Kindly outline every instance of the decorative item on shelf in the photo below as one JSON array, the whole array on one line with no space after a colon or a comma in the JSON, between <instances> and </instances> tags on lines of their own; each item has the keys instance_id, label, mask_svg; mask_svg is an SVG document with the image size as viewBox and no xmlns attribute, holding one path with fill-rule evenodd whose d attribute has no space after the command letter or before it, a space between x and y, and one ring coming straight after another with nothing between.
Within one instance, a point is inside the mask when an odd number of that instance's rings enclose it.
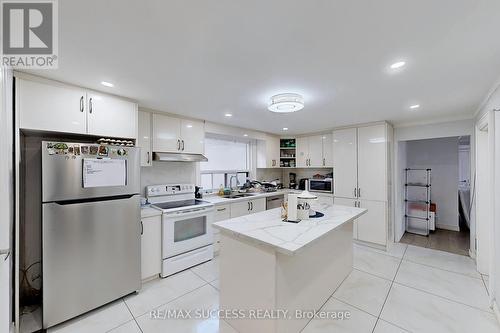
<instances>
[{"instance_id":1,"label":"decorative item on shelf","mask_svg":"<svg viewBox=\"0 0 500 333\"><path fill-rule=\"evenodd\" d=\"M130 140L124 140L109 138L100 138L97 142L102 145L106 145L121 146L133 147L134 145L134 141Z\"/></svg>"}]
</instances>

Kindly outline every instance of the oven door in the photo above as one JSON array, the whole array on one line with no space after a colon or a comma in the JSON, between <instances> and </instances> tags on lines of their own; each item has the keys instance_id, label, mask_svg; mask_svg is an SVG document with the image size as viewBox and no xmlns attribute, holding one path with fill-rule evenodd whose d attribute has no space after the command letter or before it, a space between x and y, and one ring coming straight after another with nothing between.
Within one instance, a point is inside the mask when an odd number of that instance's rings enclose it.
<instances>
[{"instance_id":1,"label":"oven door","mask_svg":"<svg viewBox=\"0 0 500 333\"><path fill-rule=\"evenodd\" d=\"M163 236L162 243L162 258L164 259L193 250L212 244L213 244L213 232L212 228L214 207L203 207L163 214L162 229Z\"/></svg>"},{"instance_id":2,"label":"oven door","mask_svg":"<svg viewBox=\"0 0 500 333\"><path fill-rule=\"evenodd\" d=\"M309 182L309 192L314 192L333 193L332 188L332 181L318 180L310 179Z\"/></svg>"}]
</instances>

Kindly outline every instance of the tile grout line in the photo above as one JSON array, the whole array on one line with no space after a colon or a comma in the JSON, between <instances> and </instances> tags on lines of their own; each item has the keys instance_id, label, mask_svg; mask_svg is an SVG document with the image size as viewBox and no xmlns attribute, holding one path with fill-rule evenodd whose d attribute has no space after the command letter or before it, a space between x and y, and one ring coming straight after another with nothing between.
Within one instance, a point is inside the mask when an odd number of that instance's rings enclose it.
<instances>
[{"instance_id":1,"label":"tile grout line","mask_svg":"<svg viewBox=\"0 0 500 333\"><path fill-rule=\"evenodd\" d=\"M333 296L334 294L338 289L345 281L350 275L352 273L349 273L349 275L345 277L342 281L333 292L320 307L318 311L321 310L330 299L334 298ZM309 325L312 320L311 318L307 323L300 331L301 332Z\"/></svg>"},{"instance_id":2,"label":"tile grout line","mask_svg":"<svg viewBox=\"0 0 500 333\"><path fill-rule=\"evenodd\" d=\"M137 321L135 316L133 314L128 305L125 301L126 300L122 298L122 299L125 304L125 305L130 313L134 321L141 332L142 333L143 333L142 327L141 327Z\"/></svg>"},{"instance_id":3,"label":"tile grout line","mask_svg":"<svg viewBox=\"0 0 500 333\"><path fill-rule=\"evenodd\" d=\"M458 274L472 278L477 279L481 279L481 277L475 277L468 274L466 274L458 272L445 269L439 267L433 266L412 260L406 259L403 258L404 261L410 262L415 264L419 264L425 266L437 269L448 272ZM478 273L479 275L481 274L479 273Z\"/></svg>"},{"instance_id":4,"label":"tile grout line","mask_svg":"<svg viewBox=\"0 0 500 333\"><path fill-rule=\"evenodd\" d=\"M457 301L440 295L431 292L416 288L412 286L407 285L400 282L393 282L395 283L402 286L412 289L431 295L435 296L454 303L469 307L470 308L491 314L495 314L493 312L481 309L481 308Z\"/></svg>"},{"instance_id":5,"label":"tile grout line","mask_svg":"<svg viewBox=\"0 0 500 333\"><path fill-rule=\"evenodd\" d=\"M490 294L489 293L488 287L484 278L483 274L480 274L481 278L482 281L484 286L485 286L486 291L489 297Z\"/></svg>"},{"instance_id":6,"label":"tile grout line","mask_svg":"<svg viewBox=\"0 0 500 333\"><path fill-rule=\"evenodd\" d=\"M372 331L372 333L373 333L378 323L382 312L384 308L390 293L393 287L394 283L394 282L399 271L401 265L406 254L408 247L409 246L407 246L402 256L397 269L391 282L391 284L388 291L381 308L379 313L374 327Z\"/></svg>"},{"instance_id":7,"label":"tile grout line","mask_svg":"<svg viewBox=\"0 0 500 333\"><path fill-rule=\"evenodd\" d=\"M354 268L353 266L353 270L355 270L372 276L378 278L391 282L392 280L385 277L380 276L370 272L368 272L364 270L359 268Z\"/></svg>"},{"instance_id":8,"label":"tile grout line","mask_svg":"<svg viewBox=\"0 0 500 333\"><path fill-rule=\"evenodd\" d=\"M180 295L172 299L165 303L159 304L161 305L156 306L149 310L136 316L133 315L134 318L137 318L145 315L153 310L157 309L172 302L177 300L182 297L203 287L210 284L204 280L201 280L205 283L204 284Z\"/></svg>"}]
</instances>

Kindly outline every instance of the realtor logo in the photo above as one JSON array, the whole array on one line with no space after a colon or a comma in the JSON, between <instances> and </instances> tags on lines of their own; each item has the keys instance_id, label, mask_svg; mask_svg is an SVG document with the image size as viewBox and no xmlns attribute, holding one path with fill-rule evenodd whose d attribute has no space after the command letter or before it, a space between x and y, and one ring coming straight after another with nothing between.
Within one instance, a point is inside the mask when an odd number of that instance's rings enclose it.
<instances>
[{"instance_id":1,"label":"realtor logo","mask_svg":"<svg viewBox=\"0 0 500 333\"><path fill-rule=\"evenodd\" d=\"M44 69L53 68L57 68L57 48L58 38L57 15L57 0L52 0L36 1L38 0L25 1L1 0L1 12L2 22L1 27L2 45L2 58L1 64L8 67L17 68Z\"/></svg>"}]
</instances>

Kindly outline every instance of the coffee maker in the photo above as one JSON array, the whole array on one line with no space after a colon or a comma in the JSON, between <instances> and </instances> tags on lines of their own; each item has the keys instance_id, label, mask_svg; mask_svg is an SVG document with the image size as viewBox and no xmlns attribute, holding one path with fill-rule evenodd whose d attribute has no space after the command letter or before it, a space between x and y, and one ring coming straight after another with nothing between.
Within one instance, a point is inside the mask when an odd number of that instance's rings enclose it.
<instances>
[{"instance_id":1,"label":"coffee maker","mask_svg":"<svg viewBox=\"0 0 500 333\"><path fill-rule=\"evenodd\" d=\"M290 174L289 172L289 188L292 189L297 189L296 174L291 172Z\"/></svg>"}]
</instances>

